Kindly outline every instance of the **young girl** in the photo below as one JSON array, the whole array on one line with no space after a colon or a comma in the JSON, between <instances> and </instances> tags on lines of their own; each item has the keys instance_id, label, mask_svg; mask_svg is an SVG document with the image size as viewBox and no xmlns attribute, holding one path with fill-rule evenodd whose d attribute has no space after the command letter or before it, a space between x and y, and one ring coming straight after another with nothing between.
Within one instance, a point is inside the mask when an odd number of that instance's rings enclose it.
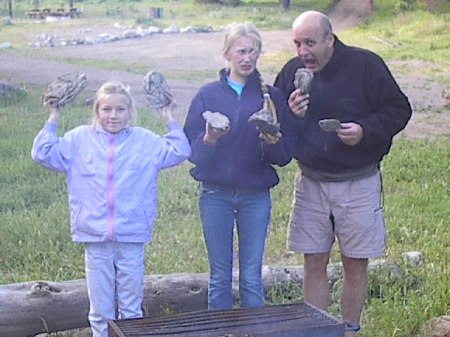
<instances>
[{"instance_id":1,"label":"young girl","mask_svg":"<svg viewBox=\"0 0 450 337\"><path fill-rule=\"evenodd\" d=\"M261 271L266 236L270 219L271 206L270 189L279 183L277 172L272 165L286 165L291 159L284 134L285 128L288 124L287 103L278 90L264 84L257 69L256 64L261 52L262 40L256 28L250 24L239 24L231 27L226 34L222 53L228 64L228 68L220 70L220 80L204 85L192 100L186 121L185 130L192 147L192 156L188 159L196 165L191 172L194 179L201 182L201 190L199 200L199 208L208 255L210 271L208 305L209 309L231 308L233 304L232 287L233 245L234 227L236 226L239 242L239 286L240 306L245 307L260 306L264 304L264 296ZM265 94L269 94L278 113L278 120L281 125L281 133L271 134L262 133L248 121L250 116L263 108ZM213 127L202 118L205 111L219 112L229 118L229 128L219 129Z\"/></svg>"},{"instance_id":2,"label":"young girl","mask_svg":"<svg viewBox=\"0 0 450 337\"><path fill-rule=\"evenodd\" d=\"M62 137L57 137L57 127L61 112L54 97L44 96L44 107L49 113L49 117L43 128L35 138L31 153L34 161L43 167L66 174L70 212L72 240L85 245L85 265L90 308L88 317L94 337L108 337L108 321L118 318L133 318L142 317L143 285L145 266L145 243L150 242L152 237L152 225L156 217L157 197L157 179L159 170L180 164L190 155L190 147L187 139L179 124L172 117L173 104L163 109L163 115L166 119L169 132L163 137L141 127L131 127L129 123L135 112L133 101L127 88L121 82L107 82L98 89L94 102L92 125L82 125L68 132Z\"/></svg>"}]
</instances>

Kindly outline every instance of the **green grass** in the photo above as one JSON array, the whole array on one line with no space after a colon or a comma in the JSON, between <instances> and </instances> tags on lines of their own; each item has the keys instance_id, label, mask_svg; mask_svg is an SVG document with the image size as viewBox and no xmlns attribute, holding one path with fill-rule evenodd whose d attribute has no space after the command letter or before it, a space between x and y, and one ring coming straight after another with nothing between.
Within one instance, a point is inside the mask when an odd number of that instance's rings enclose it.
<instances>
[{"instance_id":1,"label":"green grass","mask_svg":"<svg viewBox=\"0 0 450 337\"><path fill-rule=\"evenodd\" d=\"M280 7L278 0L270 0L242 1L240 5L236 7L213 4L197 4L191 0L168 1L158 0L134 1L122 1L118 0L96 1L91 0L80 3L74 2L77 9L82 11L81 19L67 21L62 24L75 26L86 20L92 23L107 22L115 22L119 20L125 25L157 25L165 28L173 24L181 27L186 26L194 26L201 27L210 26L217 28L227 25L232 22L252 21L260 28L281 29L290 27L292 21L299 12L307 8L325 9L332 4L333 0L318 0L292 1L289 11L283 11ZM13 7L13 16L16 21L27 23L37 21L28 19L26 12L30 10L32 6L27 2L19 2L15 1ZM159 19L149 19L148 12L150 7L158 7L163 9L163 17ZM64 7L64 3L58 4L51 0L40 0L40 8L48 7L54 10L58 7ZM36 27L43 26L52 27L53 23L35 24ZM0 11L1 16L6 16L6 9L1 6ZM55 25L61 26L61 22Z\"/></svg>"},{"instance_id":2,"label":"green grass","mask_svg":"<svg viewBox=\"0 0 450 337\"><path fill-rule=\"evenodd\" d=\"M385 212L388 229L388 245L384 257L391 263L399 266L399 276L385 271L370 273L370 294L363 318L364 329L360 337L406 337L417 336L422 325L430 317L449 314L450 282L450 236L447 231L450 221L450 166L449 135L430 140L410 140L403 137L396 138L390 154L383 161ZM46 118L41 106L38 88L28 88L27 95L0 105L0 223L3 232L0 238L0 284L37 280L65 281L84 277L83 248L70 242L67 200L64 176L44 170L32 162L30 152L33 139ZM433 62L425 69L393 65L394 72L404 72L450 85L450 80L442 75L450 69L448 41L449 25L448 14L429 13L420 8L392 15L395 0L375 0L377 13L361 27L339 33L344 42L375 50L388 60L417 59ZM198 184L189 176L190 163L161 172L159 182L159 206L153 244L147 250L147 273L207 272L207 259L197 209ZM276 2L245 2L241 8L227 8L208 6L194 6L191 1L179 1L174 2L152 2L152 6L164 6L166 16L156 24L166 26L175 22L203 25L210 22L217 26L246 17L265 29L289 28L291 18L306 7L325 8L330 1L294 3L288 13L278 10L267 20L268 12L278 6ZM286 236L296 164L292 163L278 170L282 182L272 190L273 204L272 221L267 243L265 264L302 264L302 258L286 251ZM113 14L118 2L112 1L97 3L84 1L85 17L112 22L119 18L119 13ZM89 120L89 108L76 104L65 109L61 124L61 133ZM149 2L136 1L123 7L121 22L133 24L144 19ZM19 40L29 34L29 23L24 20L0 29L0 41ZM274 289L271 295L270 303L284 303L301 299L301 290L294 284L287 289ZM164 122L160 119L140 110L138 123L159 133L164 133ZM270 55L262 60L262 70L273 75L290 55ZM402 252L420 250L424 257L424 263L417 268L404 263ZM92 64L94 66L127 70L128 65L119 63ZM24 41L16 49L0 52L32 54ZM36 35L54 28L50 25L34 24L32 29ZM339 262L339 257L335 251L331 262ZM332 312L339 316L337 305L332 305ZM188 79L194 74L187 71L182 76ZM70 22L76 26L87 18ZM71 58L68 62L82 62ZM34 57L43 57L37 52Z\"/></svg>"},{"instance_id":3,"label":"green grass","mask_svg":"<svg viewBox=\"0 0 450 337\"><path fill-rule=\"evenodd\" d=\"M347 43L366 47L377 52L382 56L388 59L397 59L401 60L416 59L438 63L450 64L450 40L447 38L450 33L449 14L436 15L426 11L418 11L403 13L395 17L386 18L382 17L380 13L376 14L363 26L339 34Z\"/></svg>"},{"instance_id":4,"label":"green grass","mask_svg":"<svg viewBox=\"0 0 450 337\"><path fill-rule=\"evenodd\" d=\"M450 168L449 136L444 136L434 141L398 139L383 164L385 211L388 228L388 246L384 258L400 266L401 278L383 272L371 274L369 303L363 317L365 331L360 336L412 336L428 318L449 313L450 279L449 260L450 186L448 179ZM20 100L14 104L0 107L1 158L0 163L0 221L2 228L0 239L0 284L37 280L65 281L84 277L82 246L70 242L66 189L63 175L53 173L40 168L32 162L29 153L33 138L45 119L38 96L29 95L26 100ZM162 172L159 183L159 213L155 228L153 245L148 247L147 262L147 273L152 274L187 272L207 272L207 260L197 210L197 198L198 186L189 175L190 164L185 164ZM266 264L302 264L301 256L287 254L285 247L286 234L296 163L292 163L279 171L282 182L273 191L273 214L266 252ZM66 110L61 122L63 132L88 119L90 113L86 107L75 105ZM301 299L301 289L293 285L288 289L273 289L271 303L283 303ZM137 122L160 133L164 130L162 120L141 111ZM424 265L417 267L410 266L403 261L402 252L420 250L424 257ZM340 261L336 252L331 261ZM332 312L340 315L335 305Z\"/></svg>"}]
</instances>

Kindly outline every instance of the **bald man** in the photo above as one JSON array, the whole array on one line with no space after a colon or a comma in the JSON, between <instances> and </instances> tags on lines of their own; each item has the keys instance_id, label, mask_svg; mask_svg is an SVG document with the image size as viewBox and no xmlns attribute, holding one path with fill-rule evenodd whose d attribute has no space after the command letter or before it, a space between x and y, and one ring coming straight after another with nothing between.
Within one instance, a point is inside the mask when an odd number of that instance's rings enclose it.
<instances>
[{"instance_id":1,"label":"bald man","mask_svg":"<svg viewBox=\"0 0 450 337\"><path fill-rule=\"evenodd\" d=\"M367 267L369 258L375 258L383 254L386 238L386 233L381 202L381 182L380 165L383 157L389 152L393 137L405 127L412 114L411 106L382 59L370 51L344 45L333 32L329 17L316 11L306 11L296 18L292 27L293 39L298 55L287 62L276 77L275 86L283 90L293 114L297 117L295 126L299 139L292 147L293 156L298 162L299 168L295 180L294 201L290 216L288 236L288 249L304 254L304 300L326 311L329 303L329 290L326 269L334 242L338 244L344 269L344 279L341 300L342 318L358 325L367 294ZM314 75L309 92L302 92L294 86L295 72L300 68L308 68ZM355 332L348 332L346 336L356 336Z\"/></svg>"}]
</instances>

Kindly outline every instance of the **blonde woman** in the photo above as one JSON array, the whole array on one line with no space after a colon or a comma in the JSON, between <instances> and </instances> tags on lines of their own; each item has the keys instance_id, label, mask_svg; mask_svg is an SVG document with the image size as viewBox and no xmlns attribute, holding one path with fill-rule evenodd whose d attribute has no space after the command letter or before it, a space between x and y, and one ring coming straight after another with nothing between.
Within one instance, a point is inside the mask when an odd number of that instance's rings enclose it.
<instances>
[{"instance_id":1,"label":"blonde woman","mask_svg":"<svg viewBox=\"0 0 450 337\"><path fill-rule=\"evenodd\" d=\"M223 309L234 306L232 292L233 244L235 228L238 240L239 275L239 294L240 306L247 307L260 306L264 304L264 296L261 272L265 242L270 220L271 208L270 189L280 181L273 165L286 165L291 159L287 146L285 134L287 103L278 90L263 83L261 76L256 67L261 51L262 43L260 34L252 24L238 24L233 26L226 32L223 48L223 54L228 66L221 70L219 80L205 85L200 89L191 102L184 128L192 148L192 154L189 159L195 166L191 171L192 177L201 183L199 202L199 209L209 261L210 273L208 297L208 309ZM281 125L281 132L270 134L261 132L247 120L252 114L263 108L265 95L271 98L267 105L271 107ZM202 117L205 111L218 112L228 118L229 126L223 129L215 128Z\"/></svg>"},{"instance_id":2,"label":"blonde woman","mask_svg":"<svg viewBox=\"0 0 450 337\"><path fill-rule=\"evenodd\" d=\"M190 155L190 147L182 128L171 116L172 105L164 109L163 114L166 118L169 131L166 135L160 136L147 129L129 125L135 110L132 98L127 88L121 82L106 82L97 91L93 109L93 125L83 125L70 130L62 137L58 137L57 129L61 111L54 97L44 96L44 107L49 113L49 117L43 128L35 138L32 150L32 157L35 162L48 169L66 174L69 200L72 241L85 245L85 264L90 308L88 317L94 337L108 337L107 322L118 318L134 318L142 316L143 284L145 265L145 244L152 240L152 226L156 216L157 198L157 177L160 170L179 164Z\"/></svg>"}]
</instances>

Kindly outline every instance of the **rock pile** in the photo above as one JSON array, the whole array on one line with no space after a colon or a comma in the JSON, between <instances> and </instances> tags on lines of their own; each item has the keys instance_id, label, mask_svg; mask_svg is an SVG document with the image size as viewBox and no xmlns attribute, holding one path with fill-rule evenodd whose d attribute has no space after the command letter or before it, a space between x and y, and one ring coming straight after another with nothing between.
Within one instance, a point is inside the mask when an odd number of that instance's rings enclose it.
<instances>
[{"instance_id":1,"label":"rock pile","mask_svg":"<svg viewBox=\"0 0 450 337\"><path fill-rule=\"evenodd\" d=\"M22 89L11 83L7 81L1 80L0 81L0 101L7 101L21 95L25 93Z\"/></svg>"},{"instance_id":2,"label":"rock pile","mask_svg":"<svg viewBox=\"0 0 450 337\"><path fill-rule=\"evenodd\" d=\"M90 36L91 30L90 28L79 31L80 36L72 38L58 38L57 33L48 33L42 34L33 42L28 45L32 48L51 48L59 46L82 45L93 45L103 43L108 43L126 39L144 38L154 34L194 33L204 33L218 31L209 26L201 27L196 27L188 26L183 28L173 25L163 29L157 26L141 27L134 28L126 27L116 23L112 27L122 30L119 34L103 33L98 34L95 36Z\"/></svg>"}]
</instances>

